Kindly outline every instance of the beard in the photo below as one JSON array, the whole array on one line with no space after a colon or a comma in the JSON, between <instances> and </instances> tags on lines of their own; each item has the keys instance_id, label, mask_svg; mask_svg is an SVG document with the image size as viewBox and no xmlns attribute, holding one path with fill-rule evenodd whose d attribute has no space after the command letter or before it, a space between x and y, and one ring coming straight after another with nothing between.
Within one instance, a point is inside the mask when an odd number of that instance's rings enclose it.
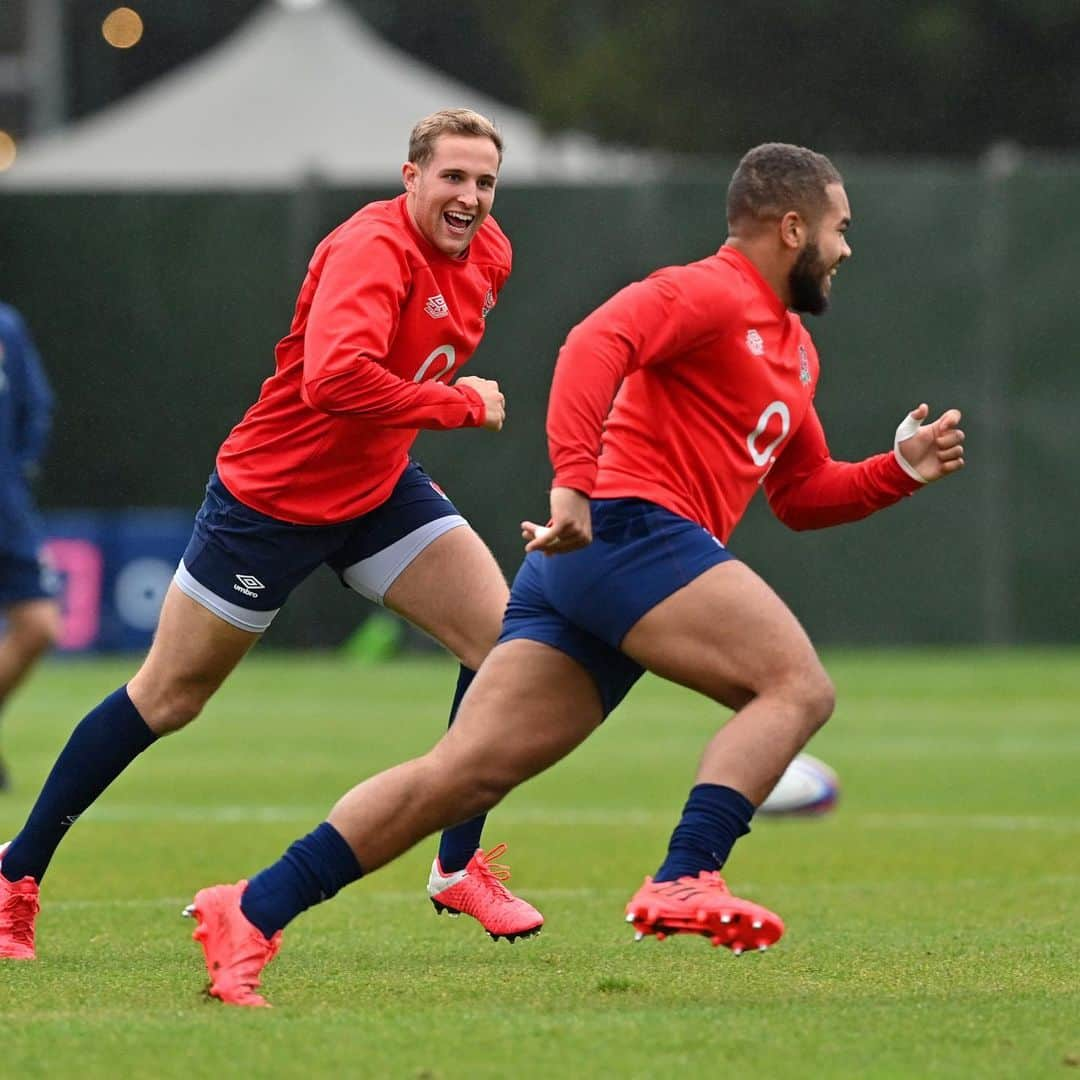
<instances>
[{"instance_id":1,"label":"beard","mask_svg":"<svg viewBox=\"0 0 1080 1080\"><path fill-rule=\"evenodd\" d=\"M816 243L810 240L800 253L789 274L790 306L794 311L811 315L820 315L826 312L829 306L830 298L824 287L824 282L828 273L828 269L821 258L820 251Z\"/></svg>"}]
</instances>

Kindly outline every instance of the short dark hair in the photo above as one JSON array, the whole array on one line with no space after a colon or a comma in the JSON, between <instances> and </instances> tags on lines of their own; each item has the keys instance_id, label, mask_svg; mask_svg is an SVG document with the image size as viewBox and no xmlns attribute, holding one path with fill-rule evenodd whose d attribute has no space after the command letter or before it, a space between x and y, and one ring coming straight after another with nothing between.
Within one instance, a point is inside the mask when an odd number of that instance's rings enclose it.
<instances>
[{"instance_id":1,"label":"short dark hair","mask_svg":"<svg viewBox=\"0 0 1080 1080\"><path fill-rule=\"evenodd\" d=\"M747 218L761 221L780 218L791 210L797 211L809 221L815 221L828 206L825 190L830 183L843 183L840 173L826 156L804 147L782 143L766 143L753 148L743 156L732 177L727 194L727 217L729 226Z\"/></svg>"},{"instance_id":2,"label":"short dark hair","mask_svg":"<svg viewBox=\"0 0 1080 1080\"><path fill-rule=\"evenodd\" d=\"M503 151L502 137L493 122L473 110L458 108L441 110L422 119L414 127L410 135L408 161L423 167L430 161L434 154L436 140L443 134L488 137L497 149L500 166L502 161Z\"/></svg>"}]
</instances>

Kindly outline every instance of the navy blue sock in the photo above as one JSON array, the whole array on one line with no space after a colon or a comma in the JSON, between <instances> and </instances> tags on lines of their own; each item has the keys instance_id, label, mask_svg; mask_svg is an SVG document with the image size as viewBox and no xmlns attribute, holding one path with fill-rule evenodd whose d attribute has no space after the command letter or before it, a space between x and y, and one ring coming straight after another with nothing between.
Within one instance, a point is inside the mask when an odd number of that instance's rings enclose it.
<instances>
[{"instance_id":1,"label":"navy blue sock","mask_svg":"<svg viewBox=\"0 0 1080 1080\"><path fill-rule=\"evenodd\" d=\"M700 871L718 870L723 866L736 840L750 831L750 821L755 810L753 804L734 788L702 782L692 788L678 825L672 834L666 859L654 876L654 881L671 881L683 876L697 876Z\"/></svg>"},{"instance_id":2,"label":"navy blue sock","mask_svg":"<svg viewBox=\"0 0 1080 1080\"><path fill-rule=\"evenodd\" d=\"M482 814L474 818L446 830L442 834L438 853L440 865L444 873L451 873L464 868L479 846L487 814ZM462 700L475 675L474 671L462 665L451 709L449 724L452 725Z\"/></svg>"},{"instance_id":3,"label":"navy blue sock","mask_svg":"<svg viewBox=\"0 0 1080 1080\"><path fill-rule=\"evenodd\" d=\"M40 883L57 847L72 824L97 799L131 762L157 739L132 703L125 686L112 693L77 725L55 763L22 830L15 838L3 859L2 873L10 882L28 875Z\"/></svg>"},{"instance_id":4,"label":"navy blue sock","mask_svg":"<svg viewBox=\"0 0 1080 1080\"><path fill-rule=\"evenodd\" d=\"M281 929L305 910L332 897L342 888L361 877L363 871L351 848L338 831L326 821L312 832L292 844L278 861L252 878L241 898L241 909L246 918L268 938Z\"/></svg>"}]
</instances>

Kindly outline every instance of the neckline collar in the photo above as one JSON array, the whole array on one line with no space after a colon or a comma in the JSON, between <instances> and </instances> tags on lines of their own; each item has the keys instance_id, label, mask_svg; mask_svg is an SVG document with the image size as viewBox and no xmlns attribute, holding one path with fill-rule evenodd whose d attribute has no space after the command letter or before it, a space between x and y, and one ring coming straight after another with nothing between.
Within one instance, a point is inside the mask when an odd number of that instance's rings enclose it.
<instances>
[{"instance_id":1,"label":"neckline collar","mask_svg":"<svg viewBox=\"0 0 1080 1080\"><path fill-rule=\"evenodd\" d=\"M716 254L733 262L746 272L757 284L769 305L778 317L783 317L787 315L788 309L772 287L766 280L752 260L739 250L725 243Z\"/></svg>"}]
</instances>

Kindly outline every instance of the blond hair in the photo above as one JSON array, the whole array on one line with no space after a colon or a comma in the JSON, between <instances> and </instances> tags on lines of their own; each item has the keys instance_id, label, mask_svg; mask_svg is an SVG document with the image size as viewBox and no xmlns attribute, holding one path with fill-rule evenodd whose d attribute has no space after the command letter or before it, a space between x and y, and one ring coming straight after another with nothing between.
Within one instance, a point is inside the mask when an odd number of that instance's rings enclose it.
<instances>
[{"instance_id":1,"label":"blond hair","mask_svg":"<svg viewBox=\"0 0 1080 1080\"><path fill-rule=\"evenodd\" d=\"M421 167L428 163L434 155L436 140L443 135L461 135L489 138L497 148L500 166L503 154L502 137L492 121L470 109L459 108L440 110L420 120L412 130L409 142L408 160Z\"/></svg>"}]
</instances>

